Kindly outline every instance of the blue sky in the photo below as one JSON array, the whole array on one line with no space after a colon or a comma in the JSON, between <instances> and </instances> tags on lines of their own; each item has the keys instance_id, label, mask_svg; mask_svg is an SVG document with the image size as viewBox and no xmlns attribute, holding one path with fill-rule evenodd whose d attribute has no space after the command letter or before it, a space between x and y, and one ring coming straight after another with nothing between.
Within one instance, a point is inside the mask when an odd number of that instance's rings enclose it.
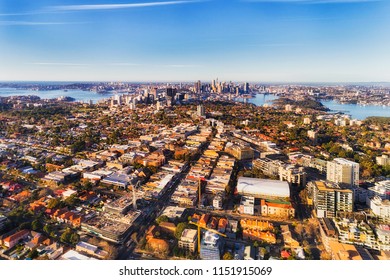
<instances>
[{"instance_id":1,"label":"blue sky","mask_svg":"<svg viewBox=\"0 0 390 280\"><path fill-rule=\"evenodd\" d=\"M112 81L186 81L219 79L224 80L270 82L367 82L390 81L390 1L386 0L207 0L202 1L130 0L42 0L38 1L24 0L0 0L0 80Z\"/></svg>"}]
</instances>

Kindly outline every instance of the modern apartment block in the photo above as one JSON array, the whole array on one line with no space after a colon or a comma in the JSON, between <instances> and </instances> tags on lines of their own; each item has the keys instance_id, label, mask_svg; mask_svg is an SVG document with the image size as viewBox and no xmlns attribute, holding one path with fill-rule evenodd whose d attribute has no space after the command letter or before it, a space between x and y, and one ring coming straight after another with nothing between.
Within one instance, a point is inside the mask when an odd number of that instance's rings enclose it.
<instances>
[{"instance_id":1,"label":"modern apartment block","mask_svg":"<svg viewBox=\"0 0 390 280\"><path fill-rule=\"evenodd\" d=\"M344 184L352 186L359 186L359 164L342 158L335 158L334 160L327 163L327 180L335 183Z\"/></svg>"},{"instance_id":2,"label":"modern apartment block","mask_svg":"<svg viewBox=\"0 0 390 280\"><path fill-rule=\"evenodd\" d=\"M187 250L194 253L197 246L197 230L191 229L185 229L182 234L181 238L178 243L179 248Z\"/></svg>"},{"instance_id":3,"label":"modern apartment block","mask_svg":"<svg viewBox=\"0 0 390 280\"><path fill-rule=\"evenodd\" d=\"M388 155L384 154L378 157L376 157L376 163L381 166L389 166L390 164L390 157Z\"/></svg>"},{"instance_id":4,"label":"modern apartment block","mask_svg":"<svg viewBox=\"0 0 390 280\"><path fill-rule=\"evenodd\" d=\"M381 221L386 223L390 223L390 201L388 200L382 200L382 198L378 196L376 196L368 200L368 205L372 211L373 214L378 217Z\"/></svg>"},{"instance_id":5,"label":"modern apartment block","mask_svg":"<svg viewBox=\"0 0 390 280\"><path fill-rule=\"evenodd\" d=\"M218 235L208 231L206 231L204 235L204 237L201 243L200 254L200 258L204 260L220 260L221 258L220 253L221 255L221 249L223 245L222 241Z\"/></svg>"},{"instance_id":6,"label":"modern apartment block","mask_svg":"<svg viewBox=\"0 0 390 280\"><path fill-rule=\"evenodd\" d=\"M340 188L337 184L333 184L328 182L318 181L309 182L307 187L308 189L309 198L313 198L313 204L318 218L331 218L335 217L337 212L352 212L354 203L354 195L352 190Z\"/></svg>"},{"instance_id":7,"label":"modern apartment block","mask_svg":"<svg viewBox=\"0 0 390 280\"><path fill-rule=\"evenodd\" d=\"M272 160L268 158L260 158L253 161L253 168L259 170L268 176L274 177L278 177L282 181L286 181L292 184L297 185L304 187L306 184L306 173L303 167L297 167L294 165L285 163L279 160Z\"/></svg>"},{"instance_id":8,"label":"modern apartment block","mask_svg":"<svg viewBox=\"0 0 390 280\"><path fill-rule=\"evenodd\" d=\"M374 197L377 196L384 200L389 200L390 198L390 180L386 180L384 181L376 182L374 186L367 189L367 198L369 199ZM367 204L369 205L368 201Z\"/></svg>"}]
</instances>

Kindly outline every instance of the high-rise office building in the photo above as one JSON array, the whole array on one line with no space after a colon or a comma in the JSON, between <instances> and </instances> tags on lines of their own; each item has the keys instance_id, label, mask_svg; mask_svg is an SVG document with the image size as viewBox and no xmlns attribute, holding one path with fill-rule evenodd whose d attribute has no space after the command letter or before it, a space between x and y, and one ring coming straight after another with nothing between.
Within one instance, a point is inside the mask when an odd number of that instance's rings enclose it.
<instances>
[{"instance_id":1,"label":"high-rise office building","mask_svg":"<svg viewBox=\"0 0 390 280\"><path fill-rule=\"evenodd\" d=\"M332 161L327 162L327 180L336 183L342 184L346 184L352 186L359 186L359 164L342 158L336 158Z\"/></svg>"},{"instance_id":2,"label":"high-rise office building","mask_svg":"<svg viewBox=\"0 0 390 280\"><path fill-rule=\"evenodd\" d=\"M167 100L170 100L171 105L174 104L174 100L177 92L177 89L176 88L168 87L166 90Z\"/></svg>"},{"instance_id":3,"label":"high-rise office building","mask_svg":"<svg viewBox=\"0 0 390 280\"><path fill-rule=\"evenodd\" d=\"M244 92L247 93L249 92L249 83L246 82L244 85Z\"/></svg>"},{"instance_id":4,"label":"high-rise office building","mask_svg":"<svg viewBox=\"0 0 390 280\"><path fill-rule=\"evenodd\" d=\"M211 92L216 92L217 90L217 84L219 83L214 80L212 80L211 87Z\"/></svg>"},{"instance_id":5,"label":"high-rise office building","mask_svg":"<svg viewBox=\"0 0 390 280\"><path fill-rule=\"evenodd\" d=\"M150 94L153 95L155 102L157 99L157 88L153 88L150 90Z\"/></svg>"},{"instance_id":6,"label":"high-rise office building","mask_svg":"<svg viewBox=\"0 0 390 280\"><path fill-rule=\"evenodd\" d=\"M201 93L202 89L202 85L200 80L199 80L195 83L194 87L195 89L195 93Z\"/></svg>"},{"instance_id":7,"label":"high-rise office building","mask_svg":"<svg viewBox=\"0 0 390 280\"><path fill-rule=\"evenodd\" d=\"M205 116L205 110L204 105L201 104L197 106L197 115L200 116Z\"/></svg>"}]
</instances>

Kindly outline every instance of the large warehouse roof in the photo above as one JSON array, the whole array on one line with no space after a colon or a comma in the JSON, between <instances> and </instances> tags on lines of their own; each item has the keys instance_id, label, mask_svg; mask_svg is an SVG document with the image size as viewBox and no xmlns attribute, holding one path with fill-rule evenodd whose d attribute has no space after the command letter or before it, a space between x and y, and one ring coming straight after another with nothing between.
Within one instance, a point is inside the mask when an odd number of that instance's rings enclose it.
<instances>
[{"instance_id":1,"label":"large warehouse roof","mask_svg":"<svg viewBox=\"0 0 390 280\"><path fill-rule=\"evenodd\" d=\"M253 178L243 177L239 177L237 185L237 192L240 194L256 196L286 197L285 198L290 197L290 191L288 182L284 181L264 179Z\"/></svg>"}]
</instances>

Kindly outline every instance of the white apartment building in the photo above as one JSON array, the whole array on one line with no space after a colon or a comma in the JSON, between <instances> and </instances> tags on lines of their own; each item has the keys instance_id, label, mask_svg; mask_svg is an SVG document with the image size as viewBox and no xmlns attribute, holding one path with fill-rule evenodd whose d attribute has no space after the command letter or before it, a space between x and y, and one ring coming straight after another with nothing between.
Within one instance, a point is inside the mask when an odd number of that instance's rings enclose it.
<instances>
[{"instance_id":1,"label":"white apartment building","mask_svg":"<svg viewBox=\"0 0 390 280\"><path fill-rule=\"evenodd\" d=\"M383 200L378 196L376 196L368 200L368 204L374 214L380 218L382 222L389 223L390 223L390 201L388 200Z\"/></svg>"},{"instance_id":2,"label":"white apartment building","mask_svg":"<svg viewBox=\"0 0 390 280\"><path fill-rule=\"evenodd\" d=\"M327 180L337 183L342 183L353 186L359 186L359 164L342 158L336 158L332 161L327 162Z\"/></svg>"},{"instance_id":3,"label":"white apartment building","mask_svg":"<svg viewBox=\"0 0 390 280\"><path fill-rule=\"evenodd\" d=\"M385 166L390 165L390 157L387 155L382 155L378 157L376 157L376 161L378 165L383 166Z\"/></svg>"},{"instance_id":4,"label":"white apartment building","mask_svg":"<svg viewBox=\"0 0 390 280\"><path fill-rule=\"evenodd\" d=\"M381 181L376 183L374 186L367 189L368 193L367 194L368 198L372 198L373 197L378 196L383 200L389 200L390 198L390 180L385 180L387 181Z\"/></svg>"},{"instance_id":5,"label":"white apartment building","mask_svg":"<svg viewBox=\"0 0 390 280\"><path fill-rule=\"evenodd\" d=\"M185 229L183 230L181 238L178 243L179 248L184 249L189 251L194 252L196 248L197 234L197 230L191 229Z\"/></svg>"}]
</instances>

